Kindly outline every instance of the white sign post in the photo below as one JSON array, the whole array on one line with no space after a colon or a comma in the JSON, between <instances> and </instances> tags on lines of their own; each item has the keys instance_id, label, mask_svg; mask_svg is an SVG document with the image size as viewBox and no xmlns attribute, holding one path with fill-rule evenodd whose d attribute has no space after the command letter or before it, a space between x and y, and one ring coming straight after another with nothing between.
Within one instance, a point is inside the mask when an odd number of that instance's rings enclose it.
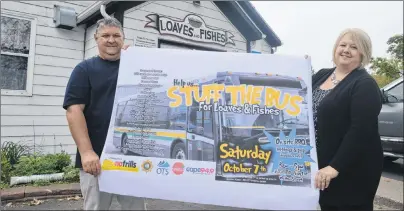
<instances>
[{"instance_id":1,"label":"white sign post","mask_svg":"<svg viewBox=\"0 0 404 211\"><path fill-rule=\"evenodd\" d=\"M131 47L122 53L117 92L124 86L132 92L116 93L109 131L101 158L102 170L99 180L101 191L133 196L187 202L266 210L295 209L316 209L319 191L314 188L314 177L318 169L312 117L310 61L303 57L298 57L263 54L229 53Z\"/></svg>"}]
</instances>

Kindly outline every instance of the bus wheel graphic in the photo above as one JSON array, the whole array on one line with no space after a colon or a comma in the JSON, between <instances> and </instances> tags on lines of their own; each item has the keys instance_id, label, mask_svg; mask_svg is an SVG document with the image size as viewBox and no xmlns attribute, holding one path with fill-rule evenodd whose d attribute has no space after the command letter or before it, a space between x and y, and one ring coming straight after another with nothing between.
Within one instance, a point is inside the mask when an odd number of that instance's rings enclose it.
<instances>
[{"instance_id":1,"label":"bus wheel graphic","mask_svg":"<svg viewBox=\"0 0 404 211\"><path fill-rule=\"evenodd\" d=\"M171 157L174 159L176 159L185 160L186 158L185 146L184 143L180 142L179 142L175 144L173 149Z\"/></svg>"},{"instance_id":2,"label":"bus wheel graphic","mask_svg":"<svg viewBox=\"0 0 404 211\"><path fill-rule=\"evenodd\" d=\"M121 150L123 154L128 155L130 153L128 145L128 138L126 134L123 134L121 144Z\"/></svg>"}]
</instances>

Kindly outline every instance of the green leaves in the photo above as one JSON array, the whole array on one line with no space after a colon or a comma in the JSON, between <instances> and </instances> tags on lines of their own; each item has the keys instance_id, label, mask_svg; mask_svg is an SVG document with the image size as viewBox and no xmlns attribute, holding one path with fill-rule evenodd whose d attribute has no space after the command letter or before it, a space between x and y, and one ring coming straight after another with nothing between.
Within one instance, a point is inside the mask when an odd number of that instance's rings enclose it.
<instances>
[{"instance_id":1,"label":"green leaves","mask_svg":"<svg viewBox=\"0 0 404 211\"><path fill-rule=\"evenodd\" d=\"M373 57L371 60L371 69L373 69L377 75L383 75L389 78L395 79L403 75L403 61L398 59L393 59L381 58L379 57L374 59Z\"/></svg>"},{"instance_id":2,"label":"green leaves","mask_svg":"<svg viewBox=\"0 0 404 211\"><path fill-rule=\"evenodd\" d=\"M14 169L13 175L20 176L37 175L42 174L46 174L59 173L63 172L65 167L69 166L71 162L70 157L67 153L60 153L56 154L49 154L41 156L22 156L19 161L15 166L15 171Z\"/></svg>"},{"instance_id":3,"label":"green leaves","mask_svg":"<svg viewBox=\"0 0 404 211\"><path fill-rule=\"evenodd\" d=\"M64 168L64 180L70 182L75 182L79 181L79 174L80 170L79 169L74 167L75 166L68 166Z\"/></svg>"},{"instance_id":4,"label":"green leaves","mask_svg":"<svg viewBox=\"0 0 404 211\"><path fill-rule=\"evenodd\" d=\"M7 188L10 181L10 177L15 176L24 176L59 173L64 173L64 182L75 182L79 181L79 169L74 168L71 164L71 159L70 155L63 151L61 153L51 154L45 154L45 155L36 153L32 154L30 153L31 147L20 143L8 142L3 142L1 150L1 173L0 188ZM38 181L33 183L36 185L45 185L50 183L47 181Z\"/></svg>"},{"instance_id":5,"label":"green leaves","mask_svg":"<svg viewBox=\"0 0 404 211\"><path fill-rule=\"evenodd\" d=\"M403 34L399 35L395 35L388 39L387 43L388 47L387 53L391 54L391 58L383 58L379 57L371 59L371 63L370 68L374 71L373 76L377 82L380 87L381 87L402 76L403 76L403 53L404 55L403 48Z\"/></svg>"},{"instance_id":6,"label":"green leaves","mask_svg":"<svg viewBox=\"0 0 404 211\"><path fill-rule=\"evenodd\" d=\"M11 167L11 165L8 160L5 153L1 153L1 176L0 180L3 184L4 181L9 181L10 177Z\"/></svg>"},{"instance_id":7,"label":"green leaves","mask_svg":"<svg viewBox=\"0 0 404 211\"><path fill-rule=\"evenodd\" d=\"M25 145L18 144L13 142L4 142L1 147L1 151L2 155L4 153L9 163L13 166L17 163L20 157L28 154L30 149L30 147Z\"/></svg>"},{"instance_id":8,"label":"green leaves","mask_svg":"<svg viewBox=\"0 0 404 211\"><path fill-rule=\"evenodd\" d=\"M403 34L399 35L395 35L388 39L387 43L389 47L388 48L387 52L393 56L393 57L402 61L404 56L403 39Z\"/></svg>"}]
</instances>

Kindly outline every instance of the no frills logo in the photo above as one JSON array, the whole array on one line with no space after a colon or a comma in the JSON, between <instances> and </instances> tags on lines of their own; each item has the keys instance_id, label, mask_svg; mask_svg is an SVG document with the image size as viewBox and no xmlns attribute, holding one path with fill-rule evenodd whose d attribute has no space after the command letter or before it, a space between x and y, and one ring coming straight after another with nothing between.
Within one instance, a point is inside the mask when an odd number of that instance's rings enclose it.
<instances>
[{"instance_id":1,"label":"no frills logo","mask_svg":"<svg viewBox=\"0 0 404 211\"><path fill-rule=\"evenodd\" d=\"M183 174L184 170L184 164L180 162L176 162L175 164L174 162L174 166L173 164L172 170L174 174L179 175Z\"/></svg>"}]
</instances>

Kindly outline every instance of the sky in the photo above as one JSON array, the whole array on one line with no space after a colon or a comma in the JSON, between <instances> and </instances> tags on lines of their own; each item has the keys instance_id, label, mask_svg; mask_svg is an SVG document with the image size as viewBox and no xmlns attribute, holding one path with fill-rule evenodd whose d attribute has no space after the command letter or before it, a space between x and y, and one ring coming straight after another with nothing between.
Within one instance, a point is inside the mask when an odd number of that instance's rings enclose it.
<instances>
[{"instance_id":1,"label":"sky","mask_svg":"<svg viewBox=\"0 0 404 211\"><path fill-rule=\"evenodd\" d=\"M347 28L360 28L369 34L372 41L374 57L388 57L386 51L388 47L386 43L389 38L394 35L403 33L403 1L300 1L251 1L254 6L272 29L282 41L282 46L278 47L276 54L299 55L310 55L315 72L322 68L328 68L333 66L332 60L332 50L336 39L341 31Z\"/></svg>"}]
</instances>

